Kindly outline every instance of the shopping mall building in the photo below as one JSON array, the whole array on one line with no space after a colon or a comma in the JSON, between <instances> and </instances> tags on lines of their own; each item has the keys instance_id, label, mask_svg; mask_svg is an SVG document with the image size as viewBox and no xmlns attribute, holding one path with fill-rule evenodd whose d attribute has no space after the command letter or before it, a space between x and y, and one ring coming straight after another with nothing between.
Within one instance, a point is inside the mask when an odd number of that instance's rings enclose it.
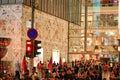
<instances>
[{"instance_id":1,"label":"shopping mall building","mask_svg":"<svg viewBox=\"0 0 120 80\"><path fill-rule=\"evenodd\" d=\"M28 35L28 31L32 28L34 28L37 32L38 33L36 37L31 40L37 40L41 41L41 47L40 54L36 57L34 57L34 65L35 65L40 61L44 62L45 61L49 60L51 56L56 63L59 62L60 56L62 59L62 61L70 62L73 60L87 60L91 59L98 60L107 60L117 62L119 62L119 56L120 56L119 52L120 48L119 49L120 29L119 31L120 25L120 20L119 22L120 13L119 8L120 8L118 0L0 0L0 58L2 65L8 66L4 68L10 68L15 69L17 63L21 63L21 62L23 58L25 54L26 56L26 41L31 39ZM31 59L28 59L28 63L29 61Z\"/></svg>"}]
</instances>

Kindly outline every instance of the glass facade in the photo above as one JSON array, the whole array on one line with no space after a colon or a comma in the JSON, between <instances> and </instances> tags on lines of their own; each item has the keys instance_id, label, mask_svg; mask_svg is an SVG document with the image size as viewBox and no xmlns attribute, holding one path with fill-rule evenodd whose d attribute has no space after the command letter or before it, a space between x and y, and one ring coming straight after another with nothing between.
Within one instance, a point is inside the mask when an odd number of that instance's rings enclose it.
<instances>
[{"instance_id":1,"label":"glass facade","mask_svg":"<svg viewBox=\"0 0 120 80\"><path fill-rule=\"evenodd\" d=\"M105 7L110 6L118 6L118 1L120 0L97 0L95 1L100 1L101 5L101 6ZM89 6L93 6L94 3L95 5L94 0L88 0L88 4Z\"/></svg>"},{"instance_id":2,"label":"glass facade","mask_svg":"<svg viewBox=\"0 0 120 80\"><path fill-rule=\"evenodd\" d=\"M99 56L99 60L101 57L97 54L99 53L104 57L109 57L109 54L117 53L116 52L112 46L114 45L114 42L116 39L118 28L118 6L118 0L88 0L88 4L87 5L88 9L87 18L87 44L86 42L87 48L87 52L88 54L83 55L86 56L86 59L90 58L92 56L92 57L97 59ZM82 58L82 53L84 53L84 49L85 43L84 45L85 35L84 31L85 32L84 28L86 27L85 18L85 0L35 0L35 8L42 11L60 18L68 21L69 22L69 26L68 41L69 47L68 45L69 50L68 51L68 55L69 59L73 59L73 60ZM23 4L30 6L32 6L31 0L23 0ZM97 50L97 52L94 52L94 46L95 46L98 45L100 50ZM88 55L89 53L89 57ZM91 53L92 55L90 55ZM112 12L113 11L115 12Z\"/></svg>"}]
</instances>

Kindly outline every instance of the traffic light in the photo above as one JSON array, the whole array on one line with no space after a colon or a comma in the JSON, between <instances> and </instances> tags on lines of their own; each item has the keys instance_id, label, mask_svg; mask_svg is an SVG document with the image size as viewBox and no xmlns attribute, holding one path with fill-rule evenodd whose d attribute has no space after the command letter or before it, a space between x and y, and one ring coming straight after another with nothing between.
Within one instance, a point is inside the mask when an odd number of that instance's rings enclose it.
<instances>
[{"instance_id":1,"label":"traffic light","mask_svg":"<svg viewBox=\"0 0 120 80\"><path fill-rule=\"evenodd\" d=\"M33 49L34 51L33 46L33 40L26 40L26 57L33 58L34 56Z\"/></svg>"},{"instance_id":2,"label":"traffic light","mask_svg":"<svg viewBox=\"0 0 120 80\"><path fill-rule=\"evenodd\" d=\"M41 46L41 41L37 40L34 40L34 55L35 57L40 54L41 54L41 50L40 52Z\"/></svg>"}]
</instances>

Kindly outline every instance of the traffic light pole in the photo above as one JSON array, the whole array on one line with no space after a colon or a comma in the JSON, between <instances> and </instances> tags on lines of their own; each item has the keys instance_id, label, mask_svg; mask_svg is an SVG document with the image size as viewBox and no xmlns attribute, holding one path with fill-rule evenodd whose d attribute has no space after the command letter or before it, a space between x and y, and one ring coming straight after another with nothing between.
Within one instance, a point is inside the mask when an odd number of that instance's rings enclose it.
<instances>
[{"instance_id":1,"label":"traffic light pole","mask_svg":"<svg viewBox=\"0 0 120 80\"><path fill-rule=\"evenodd\" d=\"M32 20L31 27L34 28L34 17L35 5L35 0L32 0L32 4L31 2L32 8L32 16L31 14L32 18L31 16Z\"/></svg>"},{"instance_id":2,"label":"traffic light pole","mask_svg":"<svg viewBox=\"0 0 120 80\"><path fill-rule=\"evenodd\" d=\"M32 8L32 9L31 13L32 11L31 18L31 28L34 28L34 16L35 4L35 0L32 0L31 4ZM33 54L32 52L33 56L33 57L29 59L29 63L30 62L29 64L30 72L31 74L34 64L34 60L33 62L34 56L34 47L33 48ZM33 43L33 47L34 45L34 39L32 45Z\"/></svg>"}]
</instances>

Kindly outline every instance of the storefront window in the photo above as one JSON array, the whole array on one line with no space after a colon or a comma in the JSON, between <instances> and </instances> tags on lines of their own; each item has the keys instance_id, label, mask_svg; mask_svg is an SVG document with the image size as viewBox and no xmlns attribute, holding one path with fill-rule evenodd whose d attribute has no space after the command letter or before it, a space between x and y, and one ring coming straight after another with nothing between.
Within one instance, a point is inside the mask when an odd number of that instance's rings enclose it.
<instances>
[{"instance_id":1,"label":"storefront window","mask_svg":"<svg viewBox=\"0 0 120 80\"><path fill-rule=\"evenodd\" d=\"M110 6L118 6L118 0L97 0L95 1L100 1L101 6L105 7ZM88 0L88 6L93 6L94 2L94 0Z\"/></svg>"},{"instance_id":2,"label":"storefront window","mask_svg":"<svg viewBox=\"0 0 120 80\"><path fill-rule=\"evenodd\" d=\"M119 15L115 14L101 14L100 17L100 26L105 27L109 27L107 26L114 27L118 25L118 21L117 16Z\"/></svg>"}]
</instances>

